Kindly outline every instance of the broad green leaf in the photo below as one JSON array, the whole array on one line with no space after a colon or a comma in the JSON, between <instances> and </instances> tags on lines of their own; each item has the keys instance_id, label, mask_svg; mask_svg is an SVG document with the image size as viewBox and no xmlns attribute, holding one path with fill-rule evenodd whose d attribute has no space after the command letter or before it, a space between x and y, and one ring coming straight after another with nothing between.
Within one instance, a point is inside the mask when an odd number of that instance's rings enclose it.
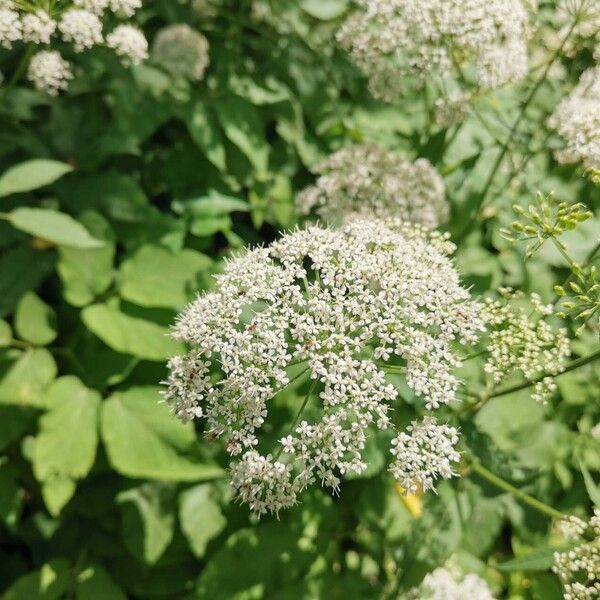
<instances>
[{"instance_id":1,"label":"broad green leaf","mask_svg":"<svg viewBox=\"0 0 600 600\"><path fill-rule=\"evenodd\" d=\"M193 140L202 151L210 162L221 171L226 171L226 154L222 134L217 121L213 115L211 109L206 106L203 101L197 101L193 106L188 116L186 121L190 135Z\"/></svg>"},{"instance_id":2,"label":"broad green leaf","mask_svg":"<svg viewBox=\"0 0 600 600\"><path fill-rule=\"evenodd\" d=\"M63 292L65 300L72 305L81 307L90 303L99 295L107 290L113 280L113 265L115 253L114 235L108 222L98 213L90 212L82 214L80 219L93 236L105 242L104 248L88 249L70 248L63 246L59 247L59 258L57 269L63 285Z\"/></svg>"},{"instance_id":3,"label":"broad green leaf","mask_svg":"<svg viewBox=\"0 0 600 600\"><path fill-rule=\"evenodd\" d=\"M585 465L580 460L579 464L583 476L586 489L589 497L592 501L596 507L600 508L600 489L595 483L593 479Z\"/></svg>"},{"instance_id":4,"label":"broad green leaf","mask_svg":"<svg viewBox=\"0 0 600 600\"><path fill-rule=\"evenodd\" d=\"M169 338L167 328L150 321L128 315L117 308L106 304L96 304L84 308L81 314L83 321L88 328L107 345L118 352L135 356L144 359L158 361L163 361L174 355L183 352L183 345Z\"/></svg>"},{"instance_id":5,"label":"broad green leaf","mask_svg":"<svg viewBox=\"0 0 600 600\"><path fill-rule=\"evenodd\" d=\"M17 307L15 318L15 329L21 339L28 341L36 345L47 345L56 339L57 333L56 316L53 309L45 303L33 292L28 292L21 299Z\"/></svg>"},{"instance_id":6,"label":"broad green leaf","mask_svg":"<svg viewBox=\"0 0 600 600\"><path fill-rule=\"evenodd\" d=\"M101 399L98 393L85 387L80 380L72 376L66 376L56 380L47 391L45 402L47 411L40 420L40 431L35 442L33 461L33 470L37 480L53 487L47 492L57 499L53 504L53 514L57 514L65 503L70 499L69 491L73 493L75 489L74 482L84 478L90 470L95 460L98 437L98 413Z\"/></svg>"},{"instance_id":7,"label":"broad green leaf","mask_svg":"<svg viewBox=\"0 0 600 600\"><path fill-rule=\"evenodd\" d=\"M324 21L334 19L342 15L348 8L348 0L300 0L299 4L304 11L316 18Z\"/></svg>"},{"instance_id":8,"label":"broad green leaf","mask_svg":"<svg viewBox=\"0 0 600 600\"><path fill-rule=\"evenodd\" d=\"M4 172L0 179L0 197L4 197L14 193L26 192L40 188L50 184L57 180L74 169L68 164L54 160L44 159L33 159L17 165Z\"/></svg>"},{"instance_id":9,"label":"broad green leaf","mask_svg":"<svg viewBox=\"0 0 600 600\"><path fill-rule=\"evenodd\" d=\"M119 294L125 299L141 306L180 309L194 297L199 290L206 287L207 276L213 262L206 256L195 251L187 249L176 252L172 252L162 247L146 245L141 247L131 258L122 263L119 275Z\"/></svg>"},{"instance_id":10,"label":"broad green leaf","mask_svg":"<svg viewBox=\"0 0 600 600\"><path fill-rule=\"evenodd\" d=\"M175 490L171 484L151 482L121 493L116 497L121 509L123 536L126 545L134 557L148 564L155 564L162 555L173 538L175 523Z\"/></svg>"},{"instance_id":11,"label":"broad green leaf","mask_svg":"<svg viewBox=\"0 0 600 600\"><path fill-rule=\"evenodd\" d=\"M13 352L0 361L0 404L10 404L34 407L44 406L44 393L47 386L55 379L57 372L57 366L52 356L45 348L28 349L23 352Z\"/></svg>"},{"instance_id":12,"label":"broad green leaf","mask_svg":"<svg viewBox=\"0 0 600 600\"><path fill-rule=\"evenodd\" d=\"M104 242L91 236L84 226L67 214L49 209L23 207L15 209L7 214L8 221L16 228L36 237L58 245L76 248L89 249L104 247Z\"/></svg>"},{"instance_id":13,"label":"broad green leaf","mask_svg":"<svg viewBox=\"0 0 600 600\"><path fill-rule=\"evenodd\" d=\"M70 588L72 584L72 573L69 563L63 559L55 559L43 565L40 569L19 578L14 583L6 592L2 597L2 600L55 600L62 599L64 595Z\"/></svg>"},{"instance_id":14,"label":"broad green leaf","mask_svg":"<svg viewBox=\"0 0 600 600\"><path fill-rule=\"evenodd\" d=\"M52 270L55 262L55 253L51 251L37 251L30 246L22 245L3 253L0 259L0 316L11 313L18 302L25 292L35 289Z\"/></svg>"},{"instance_id":15,"label":"broad green leaf","mask_svg":"<svg viewBox=\"0 0 600 600\"><path fill-rule=\"evenodd\" d=\"M225 528L227 521L223 515L218 501L215 497L214 489L211 484L200 484L182 493L179 499L179 516L182 530L186 537L194 554L198 558L202 558L206 551L207 544Z\"/></svg>"},{"instance_id":16,"label":"broad green leaf","mask_svg":"<svg viewBox=\"0 0 600 600\"><path fill-rule=\"evenodd\" d=\"M214 464L204 462L192 456L190 452L196 438L193 425L180 423L161 400L160 389L153 387L130 388L125 392L114 394L102 405L101 422L101 433L109 460L115 470L123 475L134 478L156 479L170 481L198 481L214 479L223 475L223 471Z\"/></svg>"},{"instance_id":17,"label":"broad green leaf","mask_svg":"<svg viewBox=\"0 0 600 600\"><path fill-rule=\"evenodd\" d=\"M495 567L502 571L545 571L551 568L554 562L554 552L566 549L564 548L555 548L549 547L535 550L527 555L497 564Z\"/></svg>"},{"instance_id":18,"label":"broad green leaf","mask_svg":"<svg viewBox=\"0 0 600 600\"><path fill-rule=\"evenodd\" d=\"M221 99L218 108L218 117L226 136L246 157L258 172L266 172L268 167L269 149L265 136L264 127L259 114L255 107L240 97L230 94Z\"/></svg>"},{"instance_id":19,"label":"broad green leaf","mask_svg":"<svg viewBox=\"0 0 600 600\"><path fill-rule=\"evenodd\" d=\"M234 212L248 212L250 208L249 204L245 201L237 197L227 195L213 189L209 191L207 195L197 198L181 201L174 202L173 207L177 212L190 215L196 217L219 217Z\"/></svg>"},{"instance_id":20,"label":"broad green leaf","mask_svg":"<svg viewBox=\"0 0 600 600\"><path fill-rule=\"evenodd\" d=\"M111 576L103 566L97 563L92 563L87 565L78 573L77 578L75 592L75 596L77 600L126 600L126 596Z\"/></svg>"},{"instance_id":21,"label":"broad green leaf","mask_svg":"<svg viewBox=\"0 0 600 600\"><path fill-rule=\"evenodd\" d=\"M4 320L0 319L0 348L9 346L12 340L12 331L10 325Z\"/></svg>"},{"instance_id":22,"label":"broad green leaf","mask_svg":"<svg viewBox=\"0 0 600 600\"><path fill-rule=\"evenodd\" d=\"M50 514L54 516L58 516L63 508L75 494L76 488L76 484L74 480L68 477L62 477L58 476L42 483L41 491L44 502Z\"/></svg>"}]
</instances>

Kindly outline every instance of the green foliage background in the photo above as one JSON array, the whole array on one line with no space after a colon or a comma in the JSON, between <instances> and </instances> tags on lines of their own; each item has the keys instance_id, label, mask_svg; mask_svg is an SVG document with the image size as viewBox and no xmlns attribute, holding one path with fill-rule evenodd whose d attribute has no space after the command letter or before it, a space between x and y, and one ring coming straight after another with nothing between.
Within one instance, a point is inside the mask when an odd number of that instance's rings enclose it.
<instances>
[{"instance_id":1,"label":"green foliage background","mask_svg":"<svg viewBox=\"0 0 600 600\"><path fill-rule=\"evenodd\" d=\"M272 1L270 19L257 21L247 0L213 1L214 15L171 0L148 0L137 18L150 39L167 23L189 22L209 38L211 66L200 85L173 79L151 61L126 71L113 56L98 49L77 57L78 75L69 92L52 100L19 84L0 100L0 285L0 588L6 600L158 598L396 598L449 558L486 579L498 597L551 600L561 598L560 586L549 570L554 539L549 520L470 472L423 499L422 513L401 498L386 470L386 443L374 440L367 449L369 468L363 477L344 482L340 499L315 489L291 512L258 521L230 500L224 452L191 424L181 425L158 400L166 359L180 348L165 335L177 312L200 290L208 289L226 254L247 244L267 242L295 223L293 196L313 180L309 170L316 160L347 143L368 141L431 160L445 177L453 213L448 229L460 240L456 263L476 295L506 284L554 300L552 286L569 275L557 254L547 249L525 264L522 249L510 246L497 231L511 221L511 203L528 204L536 190L555 191L561 200L582 201L597 213L600 195L575 167L557 166L551 154L558 141L545 130L545 118L590 61L589 51L564 60L569 78L549 78L529 109L523 132L482 218L472 224L472 212L510 121L514 120L528 84L480 99L477 106L491 128L473 116L456 132L435 126L428 94L419 93L387 106L370 98L363 78L331 40L349 5L345 0ZM592 364L559 378L560 393L549 407L538 406L525 391L493 399L463 427L464 440L486 467L519 488L565 512L585 514L591 506L579 462L593 479L600 470L600 443L589 432L600 419L598 388L600 369ZM582 261L598 241L598 217L569 236L574 255ZM281 422L290 416L302 389L288 391L274 410ZM586 333L573 344L576 355L584 355L597 348L597 334ZM15 71L21 49L0 52L0 71ZM507 187L510 172L519 172Z\"/></svg>"}]
</instances>

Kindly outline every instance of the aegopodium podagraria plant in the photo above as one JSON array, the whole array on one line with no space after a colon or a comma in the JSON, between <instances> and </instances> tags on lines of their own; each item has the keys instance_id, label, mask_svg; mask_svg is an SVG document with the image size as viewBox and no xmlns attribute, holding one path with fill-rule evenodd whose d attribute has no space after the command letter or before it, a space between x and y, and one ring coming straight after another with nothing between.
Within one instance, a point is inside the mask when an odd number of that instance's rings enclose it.
<instances>
[{"instance_id":1,"label":"aegopodium podagraria plant","mask_svg":"<svg viewBox=\"0 0 600 600\"><path fill-rule=\"evenodd\" d=\"M557 388L554 377L563 371L570 355L570 342L567 330L563 328L556 328L548 321L555 312L553 304L543 305L538 294L531 294L526 298L524 294L508 289L501 289L504 300L486 299L482 314L489 332L485 346L487 354L484 370L488 378L488 391L507 378L519 373L528 381L535 381L541 373L547 375L533 385L532 397L538 402L545 403Z\"/></svg>"},{"instance_id":2,"label":"aegopodium podagraria plant","mask_svg":"<svg viewBox=\"0 0 600 600\"><path fill-rule=\"evenodd\" d=\"M596 508L592 517L588 523L574 516L565 517L562 521L562 532L565 538L576 545L567 550L555 553L553 569L563 584L565 600L593 600L600 597L600 509Z\"/></svg>"},{"instance_id":3,"label":"aegopodium podagraria plant","mask_svg":"<svg viewBox=\"0 0 600 600\"><path fill-rule=\"evenodd\" d=\"M0 47L9 48L20 42L29 45L29 51L24 51L22 60L28 64L27 76L35 88L53 96L66 89L73 75L71 66L52 45L55 40L70 44L77 54L100 44L112 48L126 66L137 64L146 59L148 46L143 32L133 24L121 23L106 32L110 12L118 18L130 19L141 5L141 0L59 0L48 2L37 0L0 0ZM30 58L29 53L38 46L42 47Z\"/></svg>"},{"instance_id":4,"label":"aegopodium podagraria plant","mask_svg":"<svg viewBox=\"0 0 600 600\"><path fill-rule=\"evenodd\" d=\"M182 420L204 418L209 435L222 437L232 458L231 481L238 498L257 513L276 512L294 505L301 490L317 481L337 493L344 473L361 473L366 467L363 454L368 428L390 429L390 411L402 409L397 389L386 379L386 372L400 373L429 412L454 400L459 381L452 371L460 364L461 347L475 343L484 326L480 314L482 306L471 299L448 255L452 247L440 233L429 233L416 225L352 218L336 230L316 225L287 234L269 246L253 249L229 261L217 281L216 290L198 297L179 317L172 336L190 345L188 354L170 359L165 400ZM456 454L457 431L428 417L396 436L391 450L395 458L391 468L410 489L409 480L433 489L435 478L450 478ZM275 396L298 378L309 381L307 396L294 409L296 416L282 435L277 448L262 449L261 434ZM309 421L304 415L307 407L321 415Z\"/></svg>"},{"instance_id":5,"label":"aegopodium podagraria plant","mask_svg":"<svg viewBox=\"0 0 600 600\"><path fill-rule=\"evenodd\" d=\"M560 103L548 121L549 126L557 131L565 142L565 147L555 153L556 159L562 163L572 163L581 162L586 167L592 169L600 169L600 67L595 67L584 72L578 84L567 98Z\"/></svg>"},{"instance_id":6,"label":"aegopodium podagraria plant","mask_svg":"<svg viewBox=\"0 0 600 600\"><path fill-rule=\"evenodd\" d=\"M434 571L426 575L423 581L419 587L412 590L405 596L404 600L494 600L493 596L487 583L477 575L473 574L468 574L461 578L454 575L451 571L446 568L439 568Z\"/></svg>"},{"instance_id":7,"label":"aegopodium podagraria plant","mask_svg":"<svg viewBox=\"0 0 600 600\"><path fill-rule=\"evenodd\" d=\"M186 24L175 24L161 29L155 37L152 47L152 59L172 76L184 78L194 81L201 81L210 62L209 53L209 44L205 36Z\"/></svg>"},{"instance_id":8,"label":"aegopodium podagraria plant","mask_svg":"<svg viewBox=\"0 0 600 600\"><path fill-rule=\"evenodd\" d=\"M392 100L402 92L407 78L413 76L422 80L436 76L443 78L456 78L458 68L474 67L479 87L490 89L521 80L528 72L529 3L518 0L358 0L359 10L350 16L338 32L337 38L369 79L370 89L375 96L385 100Z\"/></svg>"},{"instance_id":9,"label":"aegopodium podagraria plant","mask_svg":"<svg viewBox=\"0 0 600 600\"><path fill-rule=\"evenodd\" d=\"M449 215L449 206L446 198L444 182L433 166L424 158L411 162L399 153L372 145L361 144L341 149L317 164L313 170L320 175L315 183L299 194L296 204L297 211L305 216L313 211L325 222L337 223L347 215L357 214L382 218L395 217L433 229L445 221Z\"/></svg>"}]
</instances>

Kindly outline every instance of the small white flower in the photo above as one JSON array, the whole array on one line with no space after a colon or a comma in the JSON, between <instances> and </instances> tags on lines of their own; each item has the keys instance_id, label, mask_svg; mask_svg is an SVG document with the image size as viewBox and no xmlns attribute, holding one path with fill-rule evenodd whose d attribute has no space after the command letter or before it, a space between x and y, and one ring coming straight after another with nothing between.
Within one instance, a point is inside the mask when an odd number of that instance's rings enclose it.
<instances>
[{"instance_id":1,"label":"small white flower","mask_svg":"<svg viewBox=\"0 0 600 600\"><path fill-rule=\"evenodd\" d=\"M142 5L142 0L110 0L110 9L115 13L121 16L128 17L132 17L135 13Z\"/></svg>"},{"instance_id":2,"label":"small white flower","mask_svg":"<svg viewBox=\"0 0 600 600\"><path fill-rule=\"evenodd\" d=\"M22 19L23 37L23 41L39 44L49 44L52 36L55 31L57 26L56 21L49 16L44 10L38 10L34 13L28 13L24 15Z\"/></svg>"},{"instance_id":3,"label":"small white flower","mask_svg":"<svg viewBox=\"0 0 600 600\"><path fill-rule=\"evenodd\" d=\"M65 41L72 42L76 53L90 48L103 42L102 29L102 23L98 16L87 10L83 9L70 9L64 13L59 23L59 29Z\"/></svg>"},{"instance_id":4,"label":"small white flower","mask_svg":"<svg viewBox=\"0 0 600 600\"><path fill-rule=\"evenodd\" d=\"M12 8L12 2L5 5L0 5L0 47L11 48L13 43L19 41L22 37L22 27L18 12Z\"/></svg>"},{"instance_id":5,"label":"small white flower","mask_svg":"<svg viewBox=\"0 0 600 600\"><path fill-rule=\"evenodd\" d=\"M110 0L73 0L73 4L79 8L81 8L93 13L99 16L102 16L105 10L108 8Z\"/></svg>"},{"instance_id":6,"label":"small white flower","mask_svg":"<svg viewBox=\"0 0 600 600\"><path fill-rule=\"evenodd\" d=\"M106 38L106 42L109 47L114 49L117 55L122 58L123 62L127 65L132 65L139 64L148 57L148 43L142 31L138 28L134 26L125 24L117 26Z\"/></svg>"},{"instance_id":7,"label":"small white flower","mask_svg":"<svg viewBox=\"0 0 600 600\"><path fill-rule=\"evenodd\" d=\"M439 568L426 576L419 588L411 590L407 596L407 600L494 600L490 590L486 582L475 574L469 574L462 578L457 580L449 570L445 568Z\"/></svg>"},{"instance_id":8,"label":"small white flower","mask_svg":"<svg viewBox=\"0 0 600 600\"><path fill-rule=\"evenodd\" d=\"M68 86L69 82L73 77L69 63L61 57L57 51L53 51L43 50L34 55L31 60L28 69L28 77L36 89L47 93L52 96L56 96L60 91L65 90Z\"/></svg>"}]
</instances>

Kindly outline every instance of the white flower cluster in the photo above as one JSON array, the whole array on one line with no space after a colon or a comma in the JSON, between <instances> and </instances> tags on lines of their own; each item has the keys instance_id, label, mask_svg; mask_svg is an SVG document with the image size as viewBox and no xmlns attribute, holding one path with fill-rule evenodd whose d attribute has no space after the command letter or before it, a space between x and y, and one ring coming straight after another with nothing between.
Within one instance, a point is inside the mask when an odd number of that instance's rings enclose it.
<instances>
[{"instance_id":1,"label":"white flower cluster","mask_svg":"<svg viewBox=\"0 0 600 600\"><path fill-rule=\"evenodd\" d=\"M580 544L569 550L555 553L553 571L557 574L563 585L565 600L595 600L600 597L600 509L595 508L593 516L588 523L576 518L572 517L572 524L566 535L568 539L581 541ZM586 541L583 536L588 529L595 538L591 541Z\"/></svg>"},{"instance_id":2,"label":"white flower cluster","mask_svg":"<svg viewBox=\"0 0 600 600\"><path fill-rule=\"evenodd\" d=\"M338 33L338 40L349 52L357 64L369 78L371 91L376 96L385 100L392 100L401 93L406 77L415 76L422 79L438 74L444 78L456 76L457 66L473 65L478 83L482 88L494 88L523 79L528 69L529 13L527 3L519 0L356 0L361 10L350 16Z\"/></svg>"},{"instance_id":3,"label":"white flower cluster","mask_svg":"<svg viewBox=\"0 0 600 600\"><path fill-rule=\"evenodd\" d=\"M444 182L429 161L422 159L411 162L398 153L372 145L354 145L337 151L314 167L319 176L315 184L299 194L296 204L299 214L309 214L313 209L323 221L335 223L349 214L372 215L380 218L395 217L433 229L449 217L449 206L446 199Z\"/></svg>"},{"instance_id":4,"label":"white flower cluster","mask_svg":"<svg viewBox=\"0 0 600 600\"><path fill-rule=\"evenodd\" d=\"M152 57L154 61L175 77L181 77L196 81L201 81L210 62L209 51L209 44L205 36L186 24L177 24L166 27L159 31L154 40L152 48Z\"/></svg>"},{"instance_id":5,"label":"white flower cluster","mask_svg":"<svg viewBox=\"0 0 600 600\"><path fill-rule=\"evenodd\" d=\"M490 353L483 370L490 376L490 386L496 385L516 372L521 373L527 380L532 380L544 373L550 374L534 385L533 398L543 404L556 390L556 384L552 376L562 372L570 353L570 343L566 329L555 330L545 319L554 313L554 307L550 305L544 306L537 294L531 294L527 306L519 305L519 300L522 296L509 290L501 290L506 297L505 301L486 299L483 317L490 331L486 349Z\"/></svg>"},{"instance_id":6,"label":"white flower cluster","mask_svg":"<svg viewBox=\"0 0 600 600\"><path fill-rule=\"evenodd\" d=\"M452 464L460 462L460 455L454 448L458 442L459 438L457 429L446 425L439 425L433 417L425 417L421 423L414 421L407 428L407 432L401 432L392 442L391 454L395 457L390 467L390 471L406 493L416 493L421 488L424 492L435 489L435 481L438 477L449 479L456 475Z\"/></svg>"},{"instance_id":7,"label":"white flower cluster","mask_svg":"<svg viewBox=\"0 0 600 600\"><path fill-rule=\"evenodd\" d=\"M386 379L386 369L405 373L406 382L431 410L454 400L459 381L452 371L459 365L459 346L474 343L484 326L479 314L481 307L460 284L458 273L446 253L448 244L441 234L428 233L397 221L354 219L349 219L338 230L314 226L285 235L269 247L253 249L227 263L225 271L217 277L217 290L199 297L179 318L172 335L192 347L188 355L172 358L165 399L180 418L205 417L210 436L224 436L228 453L240 459L231 466L232 482L239 498L259 514L293 505L300 490L317 481L337 492L343 473L360 473L367 467L362 457L368 426L386 430L390 425L389 413L399 393ZM259 434L269 414L269 402L294 379L307 380L308 391L287 434L280 440L279 452L265 455L258 452ZM443 451L445 456L436 462L429 458L424 463L427 473L422 474L413 453L418 451L413 442L398 441L393 469L400 472L402 456L411 453L410 475L423 482L448 471L443 461L454 459L447 447L452 444L456 433L427 421L425 440L418 426L411 431L424 451ZM309 422L303 412L305 405L322 416ZM443 444L440 436L450 434L450 442Z\"/></svg>"},{"instance_id":8,"label":"white flower cluster","mask_svg":"<svg viewBox=\"0 0 600 600\"><path fill-rule=\"evenodd\" d=\"M580 38L590 38L598 35L600 28L600 6L596 0L559 0L556 11L556 20L557 38L562 39L572 27L573 29L572 34ZM573 50L568 42L566 49L570 55Z\"/></svg>"},{"instance_id":9,"label":"white flower cluster","mask_svg":"<svg viewBox=\"0 0 600 600\"><path fill-rule=\"evenodd\" d=\"M435 103L435 114L436 122L441 126L446 128L463 123L469 114L471 103L471 94L460 91L438 99Z\"/></svg>"},{"instance_id":10,"label":"white flower cluster","mask_svg":"<svg viewBox=\"0 0 600 600\"><path fill-rule=\"evenodd\" d=\"M559 133L566 143L566 147L556 153L557 160L562 163L582 162L587 168L600 169L600 67L595 67L584 72L578 84L569 96L560 103L549 120L549 125Z\"/></svg>"},{"instance_id":11,"label":"white flower cluster","mask_svg":"<svg viewBox=\"0 0 600 600\"><path fill-rule=\"evenodd\" d=\"M20 41L48 47L55 36L63 41L71 44L75 52L81 52L95 46L105 44L114 50L126 65L137 64L147 58L148 50L147 42L141 30L132 25L118 24L113 31L104 36L104 19L106 11L111 11L121 17L131 17L141 5L141 0L74 0L72 4L58 3L50 12L29 3L16 3L11 0L1 0L0 5L0 47L10 48L16 42ZM69 64L53 48L44 48L32 57L28 70L28 78L38 90L54 95L66 88L73 75Z\"/></svg>"},{"instance_id":12,"label":"white flower cluster","mask_svg":"<svg viewBox=\"0 0 600 600\"><path fill-rule=\"evenodd\" d=\"M410 591L407 596L406 600L494 600L491 592L486 582L475 574L467 574L462 580L455 578L451 572L445 568L439 568L426 576L419 587Z\"/></svg>"}]
</instances>

